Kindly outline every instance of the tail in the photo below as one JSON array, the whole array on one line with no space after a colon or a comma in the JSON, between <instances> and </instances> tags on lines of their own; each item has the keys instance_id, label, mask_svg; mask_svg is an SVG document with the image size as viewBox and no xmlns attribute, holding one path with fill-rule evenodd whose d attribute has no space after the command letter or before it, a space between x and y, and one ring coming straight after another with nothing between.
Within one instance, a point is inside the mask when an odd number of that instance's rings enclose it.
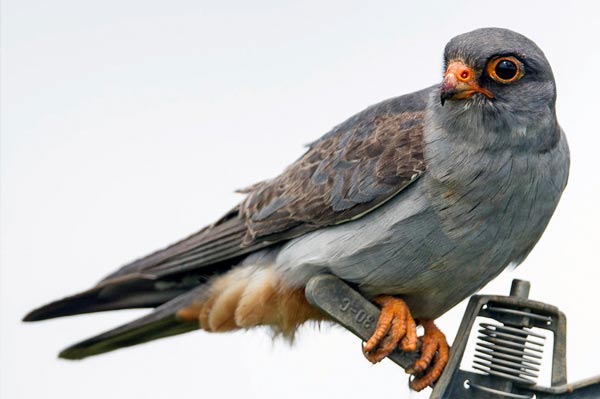
<instances>
[{"instance_id":1,"label":"tail","mask_svg":"<svg viewBox=\"0 0 600 399\"><path fill-rule=\"evenodd\" d=\"M187 321L176 318L177 312L201 298L207 289L205 284L198 285L198 280L192 281L196 288L190 289L190 282L157 280L138 275L108 280L91 289L69 297L50 303L32 311L24 317L24 321L36 321L65 316L102 311L135 308L155 307L152 313L126 324L78 343L62 351L58 356L67 359L79 359L154 340L191 331L199 328L198 321Z\"/></svg>"},{"instance_id":2,"label":"tail","mask_svg":"<svg viewBox=\"0 0 600 399\"><path fill-rule=\"evenodd\" d=\"M153 340L190 331L199 328L197 317L187 315L188 319L177 318L178 311L195 304L207 290L207 283L212 277L224 274L251 252L270 244L262 243L257 246L242 246L242 241L247 229L237 206L217 222L178 242L125 265L102 280L93 288L48 304L32 311L24 317L24 321L36 321L65 316L102 311L135 308L156 308L153 312L146 316L117 328L79 343L61 352L60 357L71 359L78 359Z\"/></svg>"},{"instance_id":3,"label":"tail","mask_svg":"<svg viewBox=\"0 0 600 399\"><path fill-rule=\"evenodd\" d=\"M152 279L138 277L132 278L125 278L118 281L112 280L88 290L47 304L28 313L22 320L27 322L44 320L53 318L102 311L136 308L156 307L186 292L190 288L173 285L168 289L157 289L157 281ZM159 286L166 283L158 282Z\"/></svg>"},{"instance_id":4,"label":"tail","mask_svg":"<svg viewBox=\"0 0 600 399\"><path fill-rule=\"evenodd\" d=\"M60 352L59 357L71 360L77 360L126 347L140 344L157 339L184 333L199 329L199 323L195 321L188 321L180 319L176 315L178 311L193 303L204 295L207 286L200 286L171 300L158 307L150 314L111 330L80 342L67 348Z\"/></svg>"}]
</instances>

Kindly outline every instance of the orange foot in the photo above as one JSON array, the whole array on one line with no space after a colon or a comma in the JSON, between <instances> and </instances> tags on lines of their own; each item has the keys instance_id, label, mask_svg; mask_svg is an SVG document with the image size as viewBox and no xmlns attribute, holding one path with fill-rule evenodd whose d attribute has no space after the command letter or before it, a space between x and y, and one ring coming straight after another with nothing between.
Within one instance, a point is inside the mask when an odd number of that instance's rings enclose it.
<instances>
[{"instance_id":1,"label":"orange foot","mask_svg":"<svg viewBox=\"0 0 600 399\"><path fill-rule=\"evenodd\" d=\"M381 306L381 313L375 331L363 348L366 357L373 363L377 363L399 347L402 351L409 352L416 350L417 344L416 324L407 305L403 300L390 296L378 296L374 301ZM449 348L445 336L435 325L432 320L422 320L421 323L424 328L424 334L422 338L421 357L406 371L412 375L423 374L413 380L409 385L413 390L420 391L437 381L448 361Z\"/></svg>"},{"instance_id":2,"label":"orange foot","mask_svg":"<svg viewBox=\"0 0 600 399\"><path fill-rule=\"evenodd\" d=\"M381 313L374 333L364 346L363 350L367 359L373 363L377 363L399 347L404 351L411 352L417 349L417 342L416 323L411 315L408 307L403 300L390 296L379 296L375 298L375 302L381 306Z\"/></svg>"},{"instance_id":3,"label":"orange foot","mask_svg":"<svg viewBox=\"0 0 600 399\"><path fill-rule=\"evenodd\" d=\"M424 328L424 334L421 347L421 357L406 371L411 374L419 374L425 372L425 374L416 378L410 383L410 387L416 391L420 391L435 382L440 377L442 372L448 361L449 348L445 336L435 325L432 320L422 320L421 323Z\"/></svg>"}]
</instances>

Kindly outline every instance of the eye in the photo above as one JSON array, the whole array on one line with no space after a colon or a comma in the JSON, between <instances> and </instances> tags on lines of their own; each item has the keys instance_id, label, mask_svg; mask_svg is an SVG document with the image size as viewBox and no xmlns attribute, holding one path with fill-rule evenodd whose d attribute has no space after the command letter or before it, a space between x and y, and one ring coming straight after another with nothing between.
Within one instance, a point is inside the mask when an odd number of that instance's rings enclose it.
<instances>
[{"instance_id":1,"label":"eye","mask_svg":"<svg viewBox=\"0 0 600 399\"><path fill-rule=\"evenodd\" d=\"M521 63L514 57L499 57L501 58L496 58L490 61L487 67L487 72L490 77L496 81L502 83L511 83L519 79L524 75L521 67Z\"/></svg>"}]
</instances>

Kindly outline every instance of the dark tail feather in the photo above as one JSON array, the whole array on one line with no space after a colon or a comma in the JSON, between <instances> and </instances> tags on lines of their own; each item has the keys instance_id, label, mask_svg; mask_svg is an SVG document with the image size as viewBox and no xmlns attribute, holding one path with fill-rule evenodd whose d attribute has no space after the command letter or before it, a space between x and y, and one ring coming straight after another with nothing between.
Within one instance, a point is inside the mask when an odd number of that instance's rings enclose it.
<instances>
[{"instance_id":1,"label":"dark tail feather","mask_svg":"<svg viewBox=\"0 0 600 399\"><path fill-rule=\"evenodd\" d=\"M187 322L176 319L176 312L201 298L206 289L203 285L193 290L177 297L170 301L165 303L157 308L151 313L143 317L104 333L85 340L67 348L60 353L59 357L72 360L76 360L143 343L157 339L184 333L200 328L198 322Z\"/></svg>"},{"instance_id":2,"label":"dark tail feather","mask_svg":"<svg viewBox=\"0 0 600 399\"><path fill-rule=\"evenodd\" d=\"M103 284L86 291L50 303L32 311L25 316L23 321L38 321L53 318L102 311L136 308L156 307L174 298L182 293L183 289L160 290L156 289L154 280L137 278L126 281L121 281L117 283Z\"/></svg>"},{"instance_id":3,"label":"dark tail feather","mask_svg":"<svg viewBox=\"0 0 600 399\"><path fill-rule=\"evenodd\" d=\"M242 247L241 243L247 229L242 218L238 217L239 209L236 207L216 223L172 245L125 265L102 280L93 289L56 301L34 310L24 317L24 321L35 321L58 317L101 311L131 308L156 307L204 283L211 276L226 272L249 252L269 244L263 243L257 246Z\"/></svg>"}]
</instances>

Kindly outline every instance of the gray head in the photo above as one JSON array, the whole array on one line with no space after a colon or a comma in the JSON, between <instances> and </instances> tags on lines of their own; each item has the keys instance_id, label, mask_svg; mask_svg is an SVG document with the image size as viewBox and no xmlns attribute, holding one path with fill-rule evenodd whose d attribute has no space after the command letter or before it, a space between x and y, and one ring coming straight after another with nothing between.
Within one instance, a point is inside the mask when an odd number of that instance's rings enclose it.
<instances>
[{"instance_id":1,"label":"gray head","mask_svg":"<svg viewBox=\"0 0 600 399\"><path fill-rule=\"evenodd\" d=\"M493 132L507 138L512 135L508 131L521 131L545 126L544 131L556 131L555 110L556 89L551 68L543 53L535 43L522 35L506 29L496 28L483 28L456 36L447 44L444 54L444 64L445 76L439 92L437 111L446 126L454 131L469 126L481 126L486 131Z\"/></svg>"}]
</instances>

